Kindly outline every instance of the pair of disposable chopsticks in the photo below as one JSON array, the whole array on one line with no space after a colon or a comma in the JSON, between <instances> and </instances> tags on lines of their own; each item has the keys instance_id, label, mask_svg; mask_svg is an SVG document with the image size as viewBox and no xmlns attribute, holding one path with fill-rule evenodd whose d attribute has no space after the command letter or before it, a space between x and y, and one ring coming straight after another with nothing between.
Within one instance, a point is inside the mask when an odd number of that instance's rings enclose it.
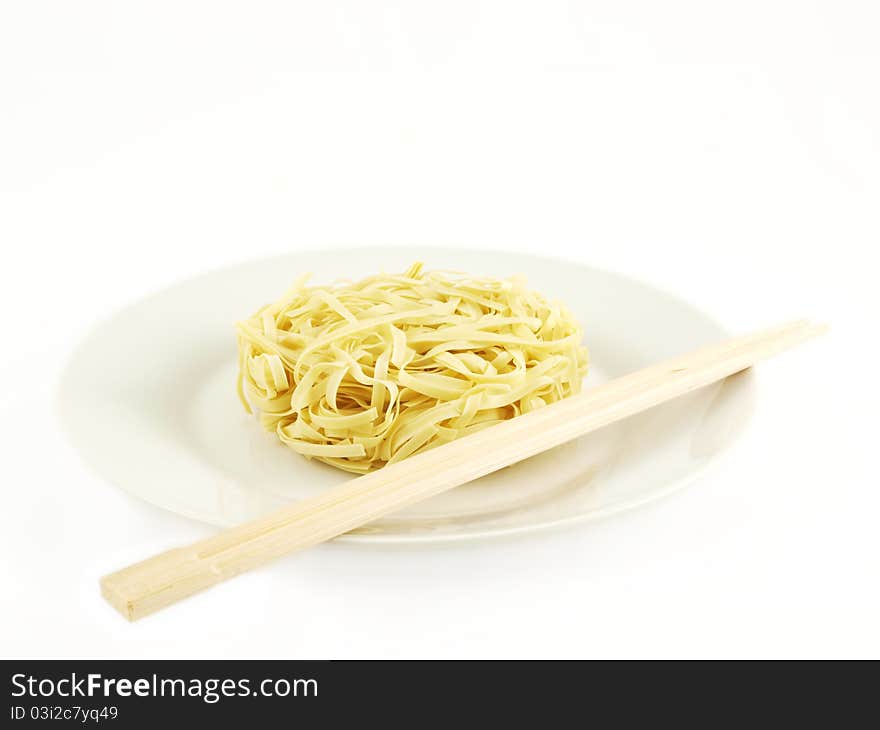
<instances>
[{"instance_id":1,"label":"pair of disposable chopsticks","mask_svg":"<svg viewBox=\"0 0 880 730\"><path fill-rule=\"evenodd\" d=\"M616 379L585 392L377 470L267 515L186 547L174 549L106 576L100 581L103 596L129 620L137 619L275 558L324 542L394 511L433 496L743 370L763 359L822 333L826 327L800 321L708 346Z\"/></svg>"}]
</instances>

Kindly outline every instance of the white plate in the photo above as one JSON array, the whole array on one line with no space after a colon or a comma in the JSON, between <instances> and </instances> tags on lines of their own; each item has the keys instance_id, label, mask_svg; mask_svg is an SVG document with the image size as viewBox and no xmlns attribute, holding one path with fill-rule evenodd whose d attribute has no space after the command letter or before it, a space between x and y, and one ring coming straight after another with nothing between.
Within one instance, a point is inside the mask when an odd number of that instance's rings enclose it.
<instances>
[{"instance_id":1,"label":"white plate","mask_svg":"<svg viewBox=\"0 0 880 730\"><path fill-rule=\"evenodd\" d=\"M97 327L76 350L59 388L62 418L72 441L88 463L111 482L149 502L189 517L223 526L239 523L352 477L329 466L307 460L279 444L242 410L235 393L236 347L232 324L283 292L298 274L312 270L316 282L402 269L415 260L424 260L429 268L450 268L494 276L525 273L533 287L566 302L584 326L592 361L587 387L726 336L725 332L703 313L673 296L626 277L566 262L495 252L413 248L313 251L248 263L191 279L136 303ZM341 539L410 542L480 537L542 528L606 515L642 504L681 487L734 440L753 408L753 378L747 373L713 385L378 521Z\"/></svg>"}]
</instances>

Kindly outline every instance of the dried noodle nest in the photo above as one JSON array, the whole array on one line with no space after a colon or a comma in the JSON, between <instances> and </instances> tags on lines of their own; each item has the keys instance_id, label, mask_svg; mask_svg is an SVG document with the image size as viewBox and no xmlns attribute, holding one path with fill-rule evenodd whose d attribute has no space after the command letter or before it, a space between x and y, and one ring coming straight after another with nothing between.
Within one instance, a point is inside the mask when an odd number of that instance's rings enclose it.
<instances>
[{"instance_id":1,"label":"dried noodle nest","mask_svg":"<svg viewBox=\"0 0 880 730\"><path fill-rule=\"evenodd\" d=\"M239 393L247 411L256 410L262 425L295 451L351 472L363 473L579 392L588 364L580 326L563 305L526 288L523 278L501 279L479 278L441 271L425 272L418 262L402 274L381 274L358 281L311 287L303 276L284 296L237 325L240 361Z\"/></svg>"}]
</instances>

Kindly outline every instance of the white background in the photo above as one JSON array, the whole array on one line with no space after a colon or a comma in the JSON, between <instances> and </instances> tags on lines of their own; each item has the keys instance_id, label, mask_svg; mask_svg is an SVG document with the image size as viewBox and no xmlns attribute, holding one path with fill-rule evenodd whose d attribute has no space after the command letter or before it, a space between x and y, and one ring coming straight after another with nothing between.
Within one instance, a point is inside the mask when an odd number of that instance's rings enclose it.
<instances>
[{"instance_id":1,"label":"white background","mask_svg":"<svg viewBox=\"0 0 880 730\"><path fill-rule=\"evenodd\" d=\"M875 3L846 1L620 2L108 2L4 3L0 12L0 277L2 499L0 503L0 655L10 657L880 657L880 551L877 470L877 248L880 243L880 16ZM555 534L452 548L396 550L330 544L254 572L134 625L125 624L98 596L97 577L135 559L209 534L211 529L134 501L90 473L63 439L53 412L58 376L73 345L96 321L143 294L214 267L299 248L416 243L548 253L631 274L678 293L738 332L804 314L831 322L832 335L761 367L759 410L746 434L719 467L687 491L635 513Z\"/></svg>"}]
</instances>

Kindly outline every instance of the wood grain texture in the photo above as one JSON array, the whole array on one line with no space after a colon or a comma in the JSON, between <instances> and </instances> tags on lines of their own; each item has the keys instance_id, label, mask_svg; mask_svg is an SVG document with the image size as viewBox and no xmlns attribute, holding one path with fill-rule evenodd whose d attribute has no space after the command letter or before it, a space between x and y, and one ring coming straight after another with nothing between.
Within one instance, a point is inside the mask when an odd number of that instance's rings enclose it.
<instances>
[{"instance_id":1,"label":"wood grain texture","mask_svg":"<svg viewBox=\"0 0 880 730\"><path fill-rule=\"evenodd\" d=\"M104 577L100 582L103 596L129 620L137 619L275 558L326 541L390 513L460 485L743 370L768 357L822 333L826 328L802 320L705 347L622 377L572 397L354 479L310 498L186 547L170 550Z\"/></svg>"}]
</instances>

